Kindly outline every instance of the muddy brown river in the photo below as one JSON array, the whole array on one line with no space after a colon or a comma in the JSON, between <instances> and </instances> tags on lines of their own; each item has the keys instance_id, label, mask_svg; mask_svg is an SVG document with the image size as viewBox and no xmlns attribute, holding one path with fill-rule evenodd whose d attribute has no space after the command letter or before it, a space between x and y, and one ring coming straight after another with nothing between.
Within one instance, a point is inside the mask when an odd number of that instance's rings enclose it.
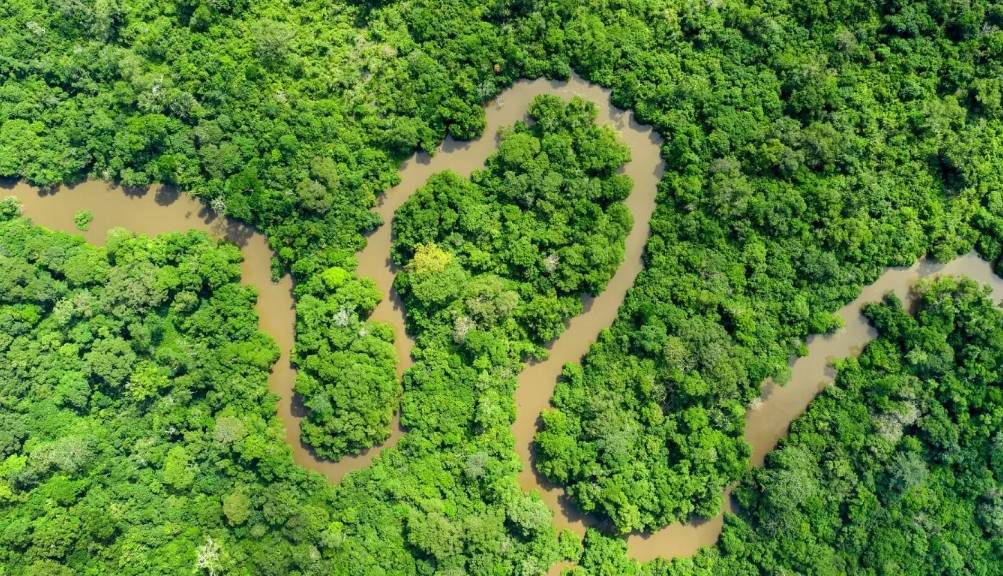
<instances>
[{"instance_id":1,"label":"muddy brown river","mask_svg":"<svg viewBox=\"0 0 1003 576\"><path fill-rule=\"evenodd\" d=\"M596 521L582 514L564 498L563 492L536 475L531 464L532 444L540 411L547 408L564 363L580 361L602 329L614 322L619 305L641 269L643 249L649 233L649 221L655 207L656 188L663 172L660 137L634 120L632 114L610 106L608 92L574 77L566 83L541 80L519 82L487 106L487 125L483 137L467 143L447 139L434 156L418 154L401 165L401 183L387 192L376 209L386 223L369 236L366 248L358 254L360 275L372 277L385 297L370 318L390 323L395 329L400 372L411 365L410 351L413 343L404 332L403 311L391 288L395 271L390 263L391 220L395 210L434 173L447 169L466 176L479 167L496 146L498 129L524 118L530 100L545 92L568 98L578 95L597 104L600 123L612 126L631 149L632 160L624 169L635 183L627 203L635 219L627 241L624 261L602 295L587 300L584 313L572 319L563 335L552 344L548 360L530 364L520 376L516 394L517 418L513 426L517 452L523 465L519 480L524 490L538 492L554 513L556 527L581 533ZM269 379L269 388L280 398L279 415L297 464L319 472L336 483L348 472L365 467L384 449L396 443L403 434L395 418L390 439L381 446L335 463L316 459L300 442L298 417L293 398L294 373L288 357L294 340L295 313L289 277L271 282L271 252L264 237L251 228L226 218L217 218L198 201L162 188L135 195L103 182L90 181L54 194L41 194L29 185L17 184L0 195L15 194L22 202L25 215L44 227L76 233L72 216L83 208L93 211L94 219L84 238L101 245L109 228L123 227L145 235L197 229L234 242L243 250L242 281L258 288L259 327L275 339L282 354ZM746 420L746 437L752 448L752 464L757 467L815 395L833 380L829 360L856 353L875 335L860 314L861 304L876 301L889 290L905 297L911 285L921 277L939 274L963 274L992 287L995 300L1003 299L1003 282L975 254L967 254L943 266L925 261L908 268L891 268L839 312L846 325L838 333L809 338L808 355L793 362L790 382L781 388L764 383L763 397L750 408ZM723 516L701 522L672 525L653 533L628 537L629 555L639 560L692 555L701 547L715 542L720 532Z\"/></svg>"}]
</instances>

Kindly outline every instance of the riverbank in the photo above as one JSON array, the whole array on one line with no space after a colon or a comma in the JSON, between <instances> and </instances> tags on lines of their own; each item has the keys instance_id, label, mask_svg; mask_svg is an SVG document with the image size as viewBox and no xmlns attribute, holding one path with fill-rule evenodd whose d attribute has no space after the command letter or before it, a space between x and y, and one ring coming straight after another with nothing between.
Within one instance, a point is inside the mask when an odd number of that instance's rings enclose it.
<instances>
[{"instance_id":1,"label":"riverbank","mask_svg":"<svg viewBox=\"0 0 1003 576\"><path fill-rule=\"evenodd\" d=\"M395 329L400 373L411 365L410 351L413 343L406 335L403 309L391 288L395 272L390 262L391 222L395 210L433 174L446 169L467 176L495 150L498 130L525 117L528 104L538 94L552 93L567 98L578 95L597 104L600 123L612 126L631 150L632 159L625 169L635 184L627 203L635 222L628 237L624 261L602 294L585 302L585 312L571 320L566 331L551 345L549 359L529 365L520 375L516 398L517 414L513 432L522 466L519 481L525 491L538 491L554 513L555 527L580 533L598 522L581 514L559 488L547 484L532 466L532 444L539 414L548 405L564 363L580 361L602 329L611 324L624 297L642 267L642 257L662 170L661 137L609 103L609 92L575 77L565 83L542 80L519 82L487 107L487 126L482 137L470 142L446 141L434 155L417 154L401 166L401 183L387 192L376 209L385 224L369 235L366 248L358 254L360 276L371 276L384 297L370 319L387 322ZM17 184L7 191L21 199L25 214L44 227L83 235L89 242L103 244L107 230L118 225L145 235L196 229L233 241L243 250L242 281L258 288L259 327L275 339L282 354L269 379L269 389L280 397L279 414L296 463L338 482L348 472L366 467L381 451L403 436L396 419L389 441L364 453L335 463L316 459L299 441L299 414L294 397L295 372L288 362L294 339L295 313L289 276L276 283L271 280L271 251L265 238L250 227L213 214L198 201L165 188L138 194L93 180L54 194L42 194L27 185ZM1003 298L1003 280L995 276L988 264L972 252L944 265L924 261L908 268L890 269L838 312L845 324L837 333L809 338L808 355L792 363L790 380L783 388L764 383L762 400L754 404L746 416L746 439L752 447L752 465L757 467L815 395L833 380L829 360L857 353L875 335L860 315L860 307L891 291L904 298L915 280L938 274L961 274L992 287L994 300ZM721 531L723 515L706 521L672 525L653 533L628 537L628 553L637 560L692 555L702 546L713 544ZM87 233L76 231L73 214L86 208L95 215Z\"/></svg>"}]
</instances>

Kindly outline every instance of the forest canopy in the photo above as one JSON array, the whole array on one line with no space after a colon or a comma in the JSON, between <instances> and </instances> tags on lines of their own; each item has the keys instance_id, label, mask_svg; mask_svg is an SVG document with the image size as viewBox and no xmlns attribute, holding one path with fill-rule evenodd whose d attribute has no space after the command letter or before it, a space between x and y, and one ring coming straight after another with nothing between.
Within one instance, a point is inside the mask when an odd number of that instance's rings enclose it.
<instances>
[{"instance_id":1,"label":"forest canopy","mask_svg":"<svg viewBox=\"0 0 1003 576\"><path fill-rule=\"evenodd\" d=\"M19 575L228 573L285 574L330 574L334 568L331 551L339 530L330 515L332 489L320 478L293 465L276 414L276 399L266 390L268 371L279 355L273 341L257 329L253 290L239 285L241 255L235 246L218 244L202 233L170 234L149 238L118 229L109 232L106 248L92 247L76 237L46 231L17 216L18 206L9 199L0 204L0 562L6 574Z\"/></svg>"},{"instance_id":2,"label":"forest canopy","mask_svg":"<svg viewBox=\"0 0 1003 576\"><path fill-rule=\"evenodd\" d=\"M303 441L320 457L334 461L347 454L360 452L383 442L389 436L391 419L399 402L400 388L396 372L397 353L393 345L393 329L389 325L365 321L382 297L370 279L355 277L343 267L332 266L320 274L296 285L297 339L294 351L294 362L297 368L295 391L303 400L307 413L300 423Z\"/></svg>"},{"instance_id":3,"label":"forest canopy","mask_svg":"<svg viewBox=\"0 0 1003 576\"><path fill-rule=\"evenodd\" d=\"M2 288L10 316L6 402L2 415L14 428L2 467L5 483L0 542L15 574L49 571L113 573L124 558L141 555L124 573L225 572L339 574L401 572L538 573L576 548L557 542L545 504L518 488L511 430L515 376L581 307L581 294L601 291L618 266L631 219L624 205L631 181L617 172L630 155L610 129L597 126L593 104L544 96L531 104L529 120L503 132L498 152L468 181L448 173L436 176L400 210L394 253L404 269L397 281L418 339L415 366L407 373L401 419L408 432L397 447L335 488L293 465L264 382L278 351L256 328L253 291L239 287L239 252L233 245L216 245L202 234L135 237L123 230L112 231L106 249L90 247L77 238L34 228L8 203L0 248L10 275ZM355 353L366 342L350 336L371 329L393 383L393 350L383 326L360 323L379 297L369 282L355 280L345 268L331 267L317 278L324 286L297 285L302 320L321 314L345 331L328 332L314 349L296 348L302 376L296 385L313 411L325 399L303 383L341 357L334 345ZM86 511L74 506L89 490L100 494L100 503L129 509L96 534L78 529ZM471 224L439 237L442 227L426 225L431 217L456 217ZM320 450L340 450L346 436L324 430ZM378 433L380 421L354 420ZM143 489L122 495L123 484ZM343 388L321 392L336 399ZM53 490L70 491L52 502ZM62 548L45 548L56 537ZM150 488L154 497L137 501Z\"/></svg>"},{"instance_id":4,"label":"forest canopy","mask_svg":"<svg viewBox=\"0 0 1003 576\"><path fill-rule=\"evenodd\" d=\"M651 576L781 574L1003 574L1003 329L1003 312L988 298L988 291L968 279L944 278L918 285L916 308L911 316L893 294L864 310L879 334L858 357L837 361L837 380L813 401L806 412L792 423L790 433L768 457L763 468L747 472L735 493L740 512L728 516L718 544L689 559L640 565L625 558L621 542L590 532L578 573L600 575L626 574Z\"/></svg>"},{"instance_id":5,"label":"forest canopy","mask_svg":"<svg viewBox=\"0 0 1003 576\"><path fill-rule=\"evenodd\" d=\"M578 366L568 366L537 437L541 473L566 488L580 508L610 520L618 531L653 530L672 522L716 515L724 487L738 479L748 465L743 415L767 377L784 382L790 357L802 354L805 337L839 327L832 312L853 298L887 266L911 264L926 253L945 261L974 247L998 266L1003 237L1001 191L999 80L1003 75L1003 7L991 2L846 2L774 4L727 2L702 11L687 3L615 11L573 10L566 37L576 70L611 87L616 105L633 109L665 137L666 172L646 252L646 266L622 305L618 319Z\"/></svg>"},{"instance_id":6,"label":"forest canopy","mask_svg":"<svg viewBox=\"0 0 1003 576\"><path fill-rule=\"evenodd\" d=\"M175 516L163 513L162 501L140 509L127 526L168 517L170 534L142 529L102 556L102 543L70 555L74 536L120 541L84 525L84 515L53 508L56 520L36 533L49 506L76 506L68 494L90 494L65 483L19 496L18 521L5 523L0 538L17 572L58 572L57 562L112 562L154 574L150 550L178 547L174 559L229 558L223 568L259 573L541 573L557 555L575 555L574 545L559 550L542 504L513 481L518 463L506 423L511 421L514 376L574 309L578 291L599 289L617 255L576 225L607 219L606 233L618 233L616 208L573 215L560 242L537 232L538 217L548 208L498 194L510 189L547 198L546 179L509 182L491 168L468 182L445 174L428 183L425 207L409 208L413 238L394 250L405 271L418 366L400 384L393 379L388 340L379 327L365 324L372 297L351 258L377 223L369 208L396 181L398 162L416 150L432 151L444 137L473 138L484 128L484 104L519 77L567 77L572 71L611 89L614 104L632 110L663 137L664 176L643 271L611 326L580 365L568 367L538 437L540 471L567 488L576 505L610 520L618 532L649 529L718 511L723 487L746 472L742 415L767 376L783 382L788 361L811 335L837 326L831 313L890 265L908 264L926 253L943 260L973 248L997 266L1003 253L1003 6L994 1L8 0L0 5L0 178L23 178L42 187L92 177L140 188L154 182L173 184L266 233L276 253L275 274L288 270L296 277L298 306L296 361L312 405L303 433L332 459L384 438L396 402L410 431L400 448L334 488L292 467L276 435L262 375L273 349L254 335L249 295L228 274L233 249L209 259L204 292L174 294L155 272L170 259L140 263L114 280L113 310L129 318L99 317L100 328L68 334L51 328L57 299L70 284L99 288L116 265L57 264L33 273L39 258L56 257L33 246L4 267L4 274L22 274L3 297L12 323L2 337L27 347L32 360L52 353L48 343L81 337L94 364L87 390L117 383L125 398L113 402L158 406L161 395L180 403L165 420L175 431L206 430L209 408L166 385L156 340L164 305L224 307L240 319L184 336L196 346L254 341L254 363L223 358L213 374L244 366L239 413L262 419L252 437L256 460L233 464L247 491L226 479L204 485L184 472L202 469L200 434L156 440L165 452L117 462L127 469L171 463L170 481L159 470L127 475L113 487L127 493L97 501L96 510L140 498L130 487L147 484L169 491ZM103 410L104 403L79 408L80 379L55 382L49 374L19 376L0 402L16 404L26 426L50 426L23 410ZM424 228L438 207L468 193L473 208L512 215L520 243ZM614 550L624 543L591 535L582 566L595 567L596 549ZM532 153L515 163L527 174L563 165ZM114 429L133 446L130 435L161 423L141 420ZM63 395L23 407L25 390ZM8 443L23 457L27 433L16 432ZM507 153L536 138L528 125ZM54 460L31 470L71 474ZM66 477L104 482L88 467ZM216 309L185 321L216 322ZM213 503L224 501L231 514L221 521ZM30 362L13 363L6 370L30 370ZM426 278L449 279L445 292ZM38 438L62 439L63 427Z\"/></svg>"},{"instance_id":7,"label":"forest canopy","mask_svg":"<svg viewBox=\"0 0 1003 576\"><path fill-rule=\"evenodd\" d=\"M537 495L523 493L516 479L520 464L513 454L514 391L525 360L545 354L544 346L563 330L566 320L582 309L581 294L601 291L618 266L631 220L623 202L630 189L630 180L617 172L629 155L610 129L597 126L593 104L544 96L531 102L528 123L519 123L501 133L498 151L467 180L449 172L434 175L396 212L393 254L400 268L395 284L403 300L410 330L415 335L414 364L404 375L401 423L407 433L395 447L386 449L372 466L348 476L339 487L338 506L354 520L346 523L345 558L352 558L352 574L414 573L419 574L539 574L560 557L572 557L577 549L566 536L559 542L551 525L551 513Z\"/></svg>"}]
</instances>

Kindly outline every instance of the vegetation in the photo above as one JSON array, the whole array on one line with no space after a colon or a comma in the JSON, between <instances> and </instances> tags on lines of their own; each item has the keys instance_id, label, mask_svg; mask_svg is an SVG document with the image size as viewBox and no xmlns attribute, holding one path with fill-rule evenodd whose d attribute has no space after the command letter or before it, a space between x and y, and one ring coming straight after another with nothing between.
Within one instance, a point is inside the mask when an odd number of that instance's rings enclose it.
<instances>
[{"instance_id":1,"label":"vegetation","mask_svg":"<svg viewBox=\"0 0 1003 576\"><path fill-rule=\"evenodd\" d=\"M253 290L240 286L240 253L233 245L218 245L200 233L162 235L153 239L118 230L110 232L106 248L95 248L72 236L44 231L17 217L17 203L0 203L0 562L6 575L240 573L269 574L331 574L335 567L331 552L338 528L330 514L332 490L324 480L293 465L276 416L276 400L266 389L267 372L279 354L273 342L257 329Z\"/></svg>"},{"instance_id":2,"label":"vegetation","mask_svg":"<svg viewBox=\"0 0 1003 576\"><path fill-rule=\"evenodd\" d=\"M580 293L601 290L618 265L631 219L623 204L631 182L617 172L628 154L610 130L595 126L593 105L544 96L531 105L532 125L519 124L503 134L498 152L468 182L448 173L434 178L401 209L394 252L404 269L398 282L418 336L415 367L406 375L402 421L409 431L397 447L335 488L293 466L264 381L277 354L273 344L256 331L252 291L239 287L239 254L233 246L214 246L203 234L171 235L150 239L113 231L106 250L32 227L7 203L1 236L7 276L0 318L8 317L2 418L12 425L2 463L1 555L13 573L195 573L333 574L541 573L562 553L545 504L518 488L511 432L515 378L527 356L544 354L542 347L581 306ZM373 370L375 385L393 378L393 353L387 326L360 322L379 298L370 283L354 280L346 269L333 267L297 288L301 322L331 322L343 329L295 352L304 373L296 384L313 410L303 431L319 430L318 445L331 431L315 418L320 402L345 411L336 392L313 386L313 373ZM321 448L336 454L370 439L341 435ZM427 219L452 215L466 224L445 235ZM557 267L546 263L550 253L562 256ZM368 364L366 355L385 358L382 365Z\"/></svg>"},{"instance_id":3,"label":"vegetation","mask_svg":"<svg viewBox=\"0 0 1003 576\"><path fill-rule=\"evenodd\" d=\"M87 231L89 228L93 220L93 213L89 210L81 210L74 214L74 223L77 229L81 231Z\"/></svg>"},{"instance_id":4,"label":"vegetation","mask_svg":"<svg viewBox=\"0 0 1003 576\"><path fill-rule=\"evenodd\" d=\"M412 325L421 330L430 328L428 315L463 292L464 283L486 274L512 280L515 300L505 305L528 330L531 342L547 343L561 333L568 318L581 311L580 294L600 292L622 262L625 237L633 221L623 202L631 192L632 180L616 171L629 159L629 152L610 128L595 125L595 105L575 97L567 104L555 96L540 96L531 103L528 114L532 124L519 123L511 130L501 130L498 151L467 182L449 172L437 174L397 211L394 227L393 257L404 269L396 284L407 296L407 312ZM468 330L488 327L504 319L487 310L472 309L456 320L457 340L464 341Z\"/></svg>"},{"instance_id":5,"label":"vegetation","mask_svg":"<svg viewBox=\"0 0 1003 576\"><path fill-rule=\"evenodd\" d=\"M744 474L743 414L765 377L782 378L806 336L836 327L831 313L888 265L909 263L926 252L943 260L973 247L997 264L1003 252L1002 140L1003 7L990 0L688 1L586 2L465 0L349 3L314 0L9 0L0 7L0 174L47 186L88 177L118 180L130 188L163 181L195 194L213 209L260 227L276 251L275 272L291 270L297 282L297 385L310 410L302 435L327 458L355 452L383 439L397 398L410 433L400 447L333 490L295 470L280 450L261 383L228 393L258 396L237 402L237 414L260 419L262 460L207 457L198 433L137 464L106 451L108 466L161 466L173 449L170 480L85 472L143 512L129 523L177 532L132 535L111 552L90 544L57 559L76 563L122 561L112 570L72 564L71 572L156 571L152 558L186 559L210 573L221 556L235 569L253 572L535 573L558 552L538 502L517 489L508 433L515 373L577 308L577 292L597 290L619 258L615 242L599 250L625 223L615 207L623 184L604 176L597 197L572 182L565 190L585 197L586 212L570 211L539 170L578 182L588 160L557 161L548 150L567 150L560 135L547 142L547 126L516 128L505 152L470 182L439 175L404 216L395 257L406 267L400 283L419 342L416 369L396 384L386 329L365 322L374 297L351 260L375 222L369 207L396 179L397 163L416 149L431 150L445 136L474 137L484 125L483 103L518 77L565 76L573 70L613 90L613 100L664 135L666 168L643 272L615 322L580 365L568 367L538 439L540 470L568 490L580 507L607 517L622 532L717 512L722 488ZM36 320L3 335L46 354L47 338L78 338L51 327L59 286L72 282L58 271L47 280L16 282L7 297L38 308ZM14 572L57 572L41 551L31 552L23 517L71 500L11 484L26 501L3 511L16 516L0 535ZM49 425L24 411L52 405L52 380L30 374L0 396L0 404L32 426ZM141 323L108 332L93 360L121 356L160 365ZM197 428L209 412L199 393L175 395L151 369L138 389L174 398L176 417ZM126 435L161 425L148 418L112 421L125 397L88 421ZM508 229L438 229L459 209L474 222L480 213L505 216ZM231 464L249 486L245 492L203 470ZM170 491L169 506L128 492L136 484ZM226 325L221 336L185 335L213 350L237 339ZM49 251L32 248L5 268L23 270ZM615 550L622 542L591 536L583 565L603 546ZM194 307L217 293L166 294ZM233 267L213 261L192 274L213 277ZM220 502L230 525L210 530L215 503ZM200 386L228 373L234 363L221 362ZM233 305L251 327L248 295ZM62 516L74 537L83 512ZM201 473L186 487L188 463ZM540 223L562 224L553 238ZM194 490L210 499L180 501ZM512 181L500 166L516 161ZM95 505L104 514L119 496Z\"/></svg>"},{"instance_id":6,"label":"vegetation","mask_svg":"<svg viewBox=\"0 0 1003 576\"><path fill-rule=\"evenodd\" d=\"M764 467L747 473L736 493L741 512L727 518L719 543L693 559L639 565L624 558L622 541L589 534L579 574L735 575L792 573L803 574L1003 574L1003 399L1003 314L972 281L947 278L919 286L915 317L908 314L894 295L867 307L865 313L880 333L858 357L837 362L838 377L791 426L790 433L768 457Z\"/></svg>"},{"instance_id":7,"label":"vegetation","mask_svg":"<svg viewBox=\"0 0 1003 576\"><path fill-rule=\"evenodd\" d=\"M389 436L389 426L400 396L400 387L396 373L397 354L393 344L393 329L389 325L364 321L382 297L370 279L357 279L344 267L334 266L298 285L295 289L297 311L297 340L293 359L298 368L295 390L303 399L308 414L301 422L302 438L320 457L335 460L346 454L358 452L383 442Z\"/></svg>"},{"instance_id":8,"label":"vegetation","mask_svg":"<svg viewBox=\"0 0 1003 576\"><path fill-rule=\"evenodd\" d=\"M619 531L654 529L673 521L717 513L724 486L738 479L747 465L743 415L766 376L784 381L789 357L800 353L804 337L832 329L838 323L830 313L854 297L887 266L909 264L927 252L943 260L976 247L996 263L1003 237L999 147L1002 7L992 2L851 2L724 3L702 9L687 3L569 10L562 52L591 79L613 86L613 99L664 134L667 169L647 249L646 268L625 300L617 320L579 366L568 367L538 438L541 472L566 488L581 508L609 518Z\"/></svg>"},{"instance_id":9,"label":"vegetation","mask_svg":"<svg viewBox=\"0 0 1003 576\"><path fill-rule=\"evenodd\" d=\"M291 270L298 283L311 283L310 294L326 304L346 298L317 277L336 266L355 272L349 256L362 247L365 233L378 223L370 210L377 195L396 182L399 161L418 149L432 151L446 134L465 139L479 134L484 124L483 102L516 78L555 72L554 64L523 47L523 32L498 30L514 12L505 6L457 5L455 10L432 3L407 10L321 0L284 1L208 0L12 0L0 9L0 177L20 177L43 187L90 177L117 181L129 189L165 182L200 197L213 211L253 224L266 233L277 255L274 272ZM298 308L297 359L306 374L298 387L315 399L303 436L323 455L333 458L365 448L388 435L389 416L396 407L398 385L389 378L383 336L378 328L359 347L346 343L338 309L322 312L310 305ZM348 364L352 375L333 378L336 363ZM316 360L327 348L340 352L341 360Z\"/></svg>"},{"instance_id":10,"label":"vegetation","mask_svg":"<svg viewBox=\"0 0 1003 576\"><path fill-rule=\"evenodd\" d=\"M457 342L484 337L476 330L504 320L512 313L535 345L550 341L563 330L566 319L581 310L580 293L600 291L621 262L624 236L631 225L630 213L622 203L632 189L630 179L615 172L630 156L611 130L596 126L594 106L577 98L566 104L556 97L537 98L528 111L534 125L520 124L500 136L499 150L468 183L450 172L438 174L399 211L395 221L394 257L399 264L411 263L400 279L401 291L413 296L407 303L413 330L429 330L438 321L428 316L457 297L470 298L463 285L475 275L488 274L519 281L507 287L498 311L486 302L455 318L451 325ZM297 285L298 331L296 362L300 369L296 388L310 412L302 425L304 439L321 456L334 459L385 441L400 391L396 377L392 328L363 321L381 298L371 281L354 279L345 267L335 266ZM496 280L487 281L477 291L477 299L493 298L503 286Z\"/></svg>"},{"instance_id":11,"label":"vegetation","mask_svg":"<svg viewBox=\"0 0 1003 576\"><path fill-rule=\"evenodd\" d=\"M595 107L577 99L567 104L554 97L540 97L529 107L533 125L520 124L502 134L497 152L468 181L448 172L434 176L397 211L393 252L402 269L396 280L416 341L414 366L405 374L401 422L408 432L395 448L385 450L372 466L347 477L340 485L338 503L346 523L344 557L352 559L351 574L541 574L559 555L549 509L536 496L523 493L515 479L521 463L513 456L513 393L525 358L545 354L542 346L562 330L565 321L581 308L580 293L601 290L618 265L630 220L622 202L631 185L616 171L627 158L626 150L609 130L594 125ZM551 254L562 255L557 266L546 264Z\"/></svg>"}]
</instances>

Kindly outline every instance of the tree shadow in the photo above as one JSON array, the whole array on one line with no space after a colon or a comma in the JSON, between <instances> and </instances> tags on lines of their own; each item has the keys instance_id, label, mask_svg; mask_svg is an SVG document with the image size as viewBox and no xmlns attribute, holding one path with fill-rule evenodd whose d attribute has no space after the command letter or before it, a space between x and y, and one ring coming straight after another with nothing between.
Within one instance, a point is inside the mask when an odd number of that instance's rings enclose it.
<instances>
[{"instance_id":1,"label":"tree shadow","mask_svg":"<svg viewBox=\"0 0 1003 576\"><path fill-rule=\"evenodd\" d=\"M181 197L181 192L177 187L173 186L164 185L159 187L155 194L155 202L160 206L166 207L177 201Z\"/></svg>"}]
</instances>

